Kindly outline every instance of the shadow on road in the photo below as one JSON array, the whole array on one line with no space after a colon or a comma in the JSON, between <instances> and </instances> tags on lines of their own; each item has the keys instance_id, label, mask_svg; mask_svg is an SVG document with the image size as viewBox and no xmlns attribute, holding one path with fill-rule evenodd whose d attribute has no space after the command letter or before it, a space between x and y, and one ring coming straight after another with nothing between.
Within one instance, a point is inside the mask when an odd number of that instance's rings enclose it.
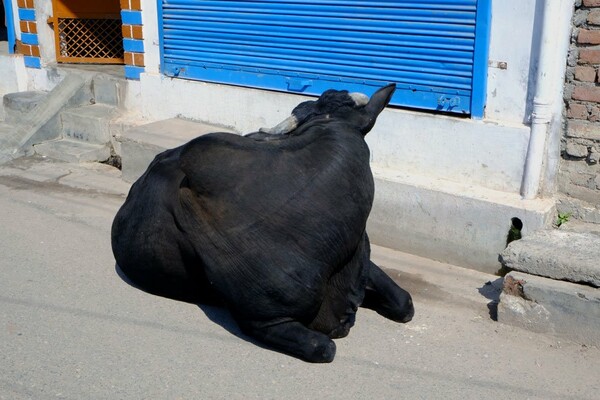
<instances>
[{"instance_id":1,"label":"shadow on road","mask_svg":"<svg viewBox=\"0 0 600 400\"><path fill-rule=\"evenodd\" d=\"M262 343L243 333L229 311L225 307L221 306L197 303L193 303L199 307L209 320L220 326L228 332L236 337L253 344L264 349L273 350ZM133 282L121 269L117 263L115 263L115 270L117 274L125 283L134 288L152 295L156 295L148 292L146 290ZM185 301L170 298L174 301Z\"/></svg>"},{"instance_id":2,"label":"shadow on road","mask_svg":"<svg viewBox=\"0 0 600 400\"><path fill-rule=\"evenodd\" d=\"M501 294L503 285L504 278L499 278L495 280L486 282L481 288L477 289L481 295L490 300L491 300L488 304L489 315L492 320L497 321L497 312L500 294Z\"/></svg>"}]
</instances>

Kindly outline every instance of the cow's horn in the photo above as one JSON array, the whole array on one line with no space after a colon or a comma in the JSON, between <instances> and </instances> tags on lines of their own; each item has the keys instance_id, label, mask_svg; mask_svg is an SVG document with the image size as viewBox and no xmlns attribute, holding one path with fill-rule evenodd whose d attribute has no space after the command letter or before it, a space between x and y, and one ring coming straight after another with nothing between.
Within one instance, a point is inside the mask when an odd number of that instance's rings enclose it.
<instances>
[{"instance_id":1,"label":"cow's horn","mask_svg":"<svg viewBox=\"0 0 600 400\"><path fill-rule=\"evenodd\" d=\"M354 92L349 94L349 95L354 101L357 106L362 106L366 105L369 101L369 97L366 95L362 93L358 92Z\"/></svg>"},{"instance_id":2,"label":"cow's horn","mask_svg":"<svg viewBox=\"0 0 600 400\"><path fill-rule=\"evenodd\" d=\"M293 114L287 118L274 127L270 128L260 128L259 131L265 133L269 134L278 135L286 134L290 132L296 128L298 124L297 118Z\"/></svg>"}]
</instances>

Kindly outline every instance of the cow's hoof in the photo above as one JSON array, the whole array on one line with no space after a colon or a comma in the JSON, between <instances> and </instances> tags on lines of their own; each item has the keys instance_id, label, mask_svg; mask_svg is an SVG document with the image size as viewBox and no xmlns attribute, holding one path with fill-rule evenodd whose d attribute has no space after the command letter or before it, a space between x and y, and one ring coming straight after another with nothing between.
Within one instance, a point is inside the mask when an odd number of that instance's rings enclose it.
<instances>
[{"instance_id":1,"label":"cow's hoof","mask_svg":"<svg viewBox=\"0 0 600 400\"><path fill-rule=\"evenodd\" d=\"M335 356L336 351L336 347L335 343L331 340L327 339L327 341L312 340L307 349L305 359L310 362L317 363L327 363L332 362Z\"/></svg>"}]
</instances>

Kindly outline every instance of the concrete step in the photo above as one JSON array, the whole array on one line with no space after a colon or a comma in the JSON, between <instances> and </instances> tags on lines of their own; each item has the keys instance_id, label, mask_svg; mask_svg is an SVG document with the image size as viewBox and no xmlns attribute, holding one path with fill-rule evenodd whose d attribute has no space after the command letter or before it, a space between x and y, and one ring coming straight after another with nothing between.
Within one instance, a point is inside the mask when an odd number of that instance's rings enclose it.
<instances>
[{"instance_id":1,"label":"concrete step","mask_svg":"<svg viewBox=\"0 0 600 400\"><path fill-rule=\"evenodd\" d=\"M93 77L92 82L94 97L96 104L102 104L117 107L121 105L125 95L125 91L128 84L125 78L121 78L105 74L98 74Z\"/></svg>"},{"instance_id":2,"label":"concrete step","mask_svg":"<svg viewBox=\"0 0 600 400\"><path fill-rule=\"evenodd\" d=\"M25 92L8 93L3 96L4 117L4 121L10 124L18 124L22 123L26 120L30 119L32 110L46 98L48 94L47 92L39 91L23 91Z\"/></svg>"},{"instance_id":3,"label":"concrete step","mask_svg":"<svg viewBox=\"0 0 600 400\"><path fill-rule=\"evenodd\" d=\"M116 138L120 145L120 155L122 159L122 174L124 181L133 182L140 177L157 154L165 150L179 146L199 136L213 132L233 132L231 129L195 121L174 118L133 127Z\"/></svg>"},{"instance_id":4,"label":"concrete step","mask_svg":"<svg viewBox=\"0 0 600 400\"><path fill-rule=\"evenodd\" d=\"M22 120L15 126L18 133L10 145L14 147L4 147L0 162L1 163L14 158L33 153L33 145L49 140L57 139L61 133L60 112L65 109L75 107L84 104L91 104L91 91L89 82L78 76L67 76L59 83L42 99L30 111L27 118Z\"/></svg>"},{"instance_id":5,"label":"concrete step","mask_svg":"<svg viewBox=\"0 0 600 400\"><path fill-rule=\"evenodd\" d=\"M5 122L0 122L0 165L7 161L13 158L13 154L19 146L22 134L16 127Z\"/></svg>"},{"instance_id":6,"label":"concrete step","mask_svg":"<svg viewBox=\"0 0 600 400\"><path fill-rule=\"evenodd\" d=\"M94 144L104 144L109 143L111 138L110 127L110 121L118 116L118 112L115 107L102 104L93 104L64 110L61 114L62 132L63 137L69 140L86 142Z\"/></svg>"},{"instance_id":7,"label":"concrete step","mask_svg":"<svg viewBox=\"0 0 600 400\"><path fill-rule=\"evenodd\" d=\"M511 272L504 279L504 286L498 306L498 321L507 324L523 328L534 332L549 334L571 340L584 345L600 347L600 289L584 285L551 279L519 272Z\"/></svg>"},{"instance_id":8,"label":"concrete step","mask_svg":"<svg viewBox=\"0 0 600 400\"><path fill-rule=\"evenodd\" d=\"M561 225L560 229L542 230L511 243L501 255L501 259L504 266L513 270L505 278L504 288L498 308L498 321L521 327L536 332L551 334L588 345L600 346L600 274L600 227L596 224L587 224L576 221L570 221Z\"/></svg>"},{"instance_id":9,"label":"concrete step","mask_svg":"<svg viewBox=\"0 0 600 400\"><path fill-rule=\"evenodd\" d=\"M422 175L410 174L397 170L372 165L375 182L375 198L367 228L372 242L378 245L488 273L495 273L500 269L499 254L506 248L508 235L515 217L522 224L521 235L525 236L551 225L555 215L554 200L550 199L523 200L518 194L498 191L472 185L462 184Z\"/></svg>"},{"instance_id":10,"label":"concrete step","mask_svg":"<svg viewBox=\"0 0 600 400\"><path fill-rule=\"evenodd\" d=\"M35 153L53 159L73 163L106 161L111 155L109 144L104 144L88 143L77 140L60 139L58 140L49 141L34 145Z\"/></svg>"},{"instance_id":11,"label":"concrete step","mask_svg":"<svg viewBox=\"0 0 600 400\"><path fill-rule=\"evenodd\" d=\"M501 255L501 259L504 266L510 269L534 275L600 287L600 233L592 231L581 232L557 229L539 231L511 243Z\"/></svg>"}]
</instances>

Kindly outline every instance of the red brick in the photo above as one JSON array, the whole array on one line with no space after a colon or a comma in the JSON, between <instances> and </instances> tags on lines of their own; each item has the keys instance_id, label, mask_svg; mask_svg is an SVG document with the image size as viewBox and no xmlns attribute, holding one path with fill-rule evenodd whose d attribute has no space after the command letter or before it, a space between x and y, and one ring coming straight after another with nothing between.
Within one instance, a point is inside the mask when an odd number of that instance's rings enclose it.
<instances>
[{"instance_id":1,"label":"red brick","mask_svg":"<svg viewBox=\"0 0 600 400\"><path fill-rule=\"evenodd\" d=\"M120 5L122 10L126 10L130 9L130 0L120 0Z\"/></svg>"},{"instance_id":2,"label":"red brick","mask_svg":"<svg viewBox=\"0 0 600 400\"><path fill-rule=\"evenodd\" d=\"M32 45L31 48L31 55L36 57L40 57L40 52L39 45Z\"/></svg>"},{"instance_id":3,"label":"red brick","mask_svg":"<svg viewBox=\"0 0 600 400\"><path fill-rule=\"evenodd\" d=\"M600 6L600 0L583 0L583 5L587 7L595 7Z\"/></svg>"},{"instance_id":4,"label":"red brick","mask_svg":"<svg viewBox=\"0 0 600 400\"><path fill-rule=\"evenodd\" d=\"M31 45L25 44L24 45L21 41L17 41L16 43L17 47L17 53L29 56L33 55L34 50L33 50Z\"/></svg>"},{"instance_id":5,"label":"red brick","mask_svg":"<svg viewBox=\"0 0 600 400\"><path fill-rule=\"evenodd\" d=\"M142 26L138 25L133 25L132 28L132 34L134 39L143 39L143 31Z\"/></svg>"},{"instance_id":6,"label":"red brick","mask_svg":"<svg viewBox=\"0 0 600 400\"><path fill-rule=\"evenodd\" d=\"M579 104L574 102L570 102L569 104L568 113L568 117L574 119L587 119L588 117L588 113L587 106L582 104Z\"/></svg>"},{"instance_id":7,"label":"red brick","mask_svg":"<svg viewBox=\"0 0 600 400\"><path fill-rule=\"evenodd\" d=\"M596 122L600 121L600 107L598 106L594 106L592 107L591 108L591 112L588 118L590 122Z\"/></svg>"},{"instance_id":8,"label":"red brick","mask_svg":"<svg viewBox=\"0 0 600 400\"><path fill-rule=\"evenodd\" d=\"M144 61L144 54L142 53L134 53L134 65L137 66L145 66Z\"/></svg>"},{"instance_id":9,"label":"red brick","mask_svg":"<svg viewBox=\"0 0 600 400\"><path fill-rule=\"evenodd\" d=\"M588 101L600 103L600 87L584 86L575 86L572 96L573 100Z\"/></svg>"},{"instance_id":10,"label":"red brick","mask_svg":"<svg viewBox=\"0 0 600 400\"><path fill-rule=\"evenodd\" d=\"M17 4L19 8L26 8L26 1L24 0L17 0Z\"/></svg>"},{"instance_id":11,"label":"red brick","mask_svg":"<svg viewBox=\"0 0 600 400\"><path fill-rule=\"evenodd\" d=\"M130 0L130 6L132 10L141 10L141 0Z\"/></svg>"},{"instance_id":12,"label":"red brick","mask_svg":"<svg viewBox=\"0 0 600 400\"><path fill-rule=\"evenodd\" d=\"M600 9L597 9L593 10L588 14L587 21L589 24L596 25L600 25Z\"/></svg>"},{"instance_id":13,"label":"red brick","mask_svg":"<svg viewBox=\"0 0 600 400\"><path fill-rule=\"evenodd\" d=\"M577 66L579 67L575 67L574 75L576 80L586 82L595 82L596 78L596 72L595 68L586 66Z\"/></svg>"},{"instance_id":14,"label":"red brick","mask_svg":"<svg viewBox=\"0 0 600 400\"><path fill-rule=\"evenodd\" d=\"M124 63L127 65L134 65L133 57L133 53L129 52L125 52L124 55Z\"/></svg>"},{"instance_id":15,"label":"red brick","mask_svg":"<svg viewBox=\"0 0 600 400\"><path fill-rule=\"evenodd\" d=\"M600 140L600 124L596 123L591 123L582 121L574 120L569 120L568 123L567 136L570 137L581 138L591 140Z\"/></svg>"},{"instance_id":16,"label":"red brick","mask_svg":"<svg viewBox=\"0 0 600 400\"><path fill-rule=\"evenodd\" d=\"M581 49L579 52L579 63L600 64L600 50L586 49Z\"/></svg>"},{"instance_id":17,"label":"red brick","mask_svg":"<svg viewBox=\"0 0 600 400\"><path fill-rule=\"evenodd\" d=\"M122 34L124 38L132 38L133 34L132 33L132 26L130 25L122 25Z\"/></svg>"},{"instance_id":18,"label":"red brick","mask_svg":"<svg viewBox=\"0 0 600 400\"><path fill-rule=\"evenodd\" d=\"M143 66L144 66L144 54L140 53L137 53L125 52L124 60L126 65Z\"/></svg>"},{"instance_id":19,"label":"red brick","mask_svg":"<svg viewBox=\"0 0 600 400\"><path fill-rule=\"evenodd\" d=\"M583 44L600 44L600 30L593 30L581 29L578 34L578 38L577 39L578 43Z\"/></svg>"}]
</instances>

